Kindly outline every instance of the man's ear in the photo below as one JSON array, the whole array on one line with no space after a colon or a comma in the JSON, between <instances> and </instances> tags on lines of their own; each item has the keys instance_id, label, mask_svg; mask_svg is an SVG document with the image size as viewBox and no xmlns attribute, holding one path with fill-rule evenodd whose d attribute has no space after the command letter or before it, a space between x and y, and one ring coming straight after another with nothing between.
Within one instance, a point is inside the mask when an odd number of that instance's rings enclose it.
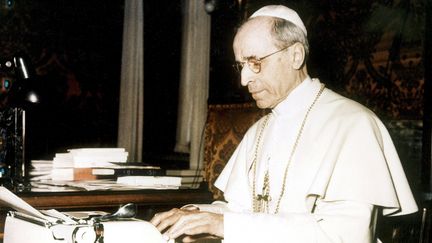
<instances>
[{"instance_id":1,"label":"man's ear","mask_svg":"<svg viewBox=\"0 0 432 243\"><path fill-rule=\"evenodd\" d=\"M304 46L300 43L295 43L293 46L293 50L292 54L293 58L293 68L298 70L302 67L305 60L305 53Z\"/></svg>"}]
</instances>

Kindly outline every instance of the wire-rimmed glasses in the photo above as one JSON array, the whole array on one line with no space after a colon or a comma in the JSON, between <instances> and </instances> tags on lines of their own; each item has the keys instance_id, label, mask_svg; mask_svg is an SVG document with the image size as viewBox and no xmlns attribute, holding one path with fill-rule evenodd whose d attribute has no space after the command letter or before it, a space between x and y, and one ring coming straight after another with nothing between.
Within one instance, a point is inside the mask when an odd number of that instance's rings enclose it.
<instances>
[{"instance_id":1,"label":"wire-rimmed glasses","mask_svg":"<svg viewBox=\"0 0 432 243\"><path fill-rule=\"evenodd\" d=\"M256 56L248 57L247 56L246 61L238 62L237 62L232 66L239 72L241 72L245 64L247 64L248 68L253 72L257 74L258 73L261 71L261 64L264 59L282 51L283 51L290 47L291 46L288 46L283 48L269 54L262 57L254 57Z\"/></svg>"}]
</instances>

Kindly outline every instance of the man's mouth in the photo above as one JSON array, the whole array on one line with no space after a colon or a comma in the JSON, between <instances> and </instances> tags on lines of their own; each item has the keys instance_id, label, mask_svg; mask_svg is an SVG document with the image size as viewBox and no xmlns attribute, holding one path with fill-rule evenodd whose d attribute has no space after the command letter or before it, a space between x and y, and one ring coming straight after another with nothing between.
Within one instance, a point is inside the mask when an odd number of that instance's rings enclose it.
<instances>
[{"instance_id":1,"label":"man's mouth","mask_svg":"<svg viewBox=\"0 0 432 243\"><path fill-rule=\"evenodd\" d=\"M263 91L262 90L260 91L254 91L250 92L253 98L256 100L258 99L260 95Z\"/></svg>"}]
</instances>

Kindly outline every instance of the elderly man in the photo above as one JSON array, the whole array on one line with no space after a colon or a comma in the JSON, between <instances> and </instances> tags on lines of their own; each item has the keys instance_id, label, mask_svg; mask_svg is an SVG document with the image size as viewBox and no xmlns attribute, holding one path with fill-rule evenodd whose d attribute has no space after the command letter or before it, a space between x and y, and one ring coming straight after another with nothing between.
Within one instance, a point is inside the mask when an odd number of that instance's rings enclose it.
<instances>
[{"instance_id":1,"label":"elderly man","mask_svg":"<svg viewBox=\"0 0 432 243\"><path fill-rule=\"evenodd\" d=\"M218 179L215 185L223 191L226 202L216 202L211 205L196 205L173 210L155 215L151 222L169 238L183 237L183 241L192 241L197 237L206 235L224 239L224 242L336 242L358 243L376 242L375 229L378 212L387 215L401 215L415 212L417 208L394 146L386 129L376 115L362 105L341 96L328 89L317 79L311 79L308 75L306 64L309 50L306 28L296 12L284 6L266 6L256 12L241 27L235 37L233 48L241 76L241 84L246 86L260 108L270 108L272 112L255 123L248 131Z\"/></svg>"}]
</instances>

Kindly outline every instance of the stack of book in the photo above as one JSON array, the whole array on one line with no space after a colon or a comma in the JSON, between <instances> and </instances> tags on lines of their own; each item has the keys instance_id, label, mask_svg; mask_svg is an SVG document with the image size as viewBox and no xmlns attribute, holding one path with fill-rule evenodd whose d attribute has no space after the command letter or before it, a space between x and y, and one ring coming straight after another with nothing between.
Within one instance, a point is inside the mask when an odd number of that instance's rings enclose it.
<instances>
[{"instance_id":1,"label":"stack of book","mask_svg":"<svg viewBox=\"0 0 432 243\"><path fill-rule=\"evenodd\" d=\"M115 180L119 177L124 176L140 175L153 176L161 176L165 175L165 171L158 167L146 165L142 163L126 163L128 154L123 148L82 148L80 149L71 149L66 153L57 153L53 159L50 174L50 179L54 181L86 181L104 179L108 179Z\"/></svg>"},{"instance_id":2,"label":"stack of book","mask_svg":"<svg viewBox=\"0 0 432 243\"><path fill-rule=\"evenodd\" d=\"M67 153L56 153L52 163L51 179L57 181L68 181L91 180L102 179L107 179L106 176L93 175L93 168L110 167L115 162L123 164L126 163L128 154L123 148L81 148L79 149L69 149Z\"/></svg>"},{"instance_id":3,"label":"stack of book","mask_svg":"<svg viewBox=\"0 0 432 243\"><path fill-rule=\"evenodd\" d=\"M193 173L180 174L174 173L167 175L165 170L157 166L152 166L139 162L133 163L127 161L127 152L121 148L84 148L80 149L71 149L66 153L57 153L52 161L32 161L33 169L31 173L35 176L32 184L42 187L48 185L52 187L57 186L72 186L76 188L88 188L96 183L103 183L105 188L109 184L114 188L121 188L176 189L185 185L199 184L201 176L197 176ZM35 181L40 178L42 181Z\"/></svg>"}]
</instances>

